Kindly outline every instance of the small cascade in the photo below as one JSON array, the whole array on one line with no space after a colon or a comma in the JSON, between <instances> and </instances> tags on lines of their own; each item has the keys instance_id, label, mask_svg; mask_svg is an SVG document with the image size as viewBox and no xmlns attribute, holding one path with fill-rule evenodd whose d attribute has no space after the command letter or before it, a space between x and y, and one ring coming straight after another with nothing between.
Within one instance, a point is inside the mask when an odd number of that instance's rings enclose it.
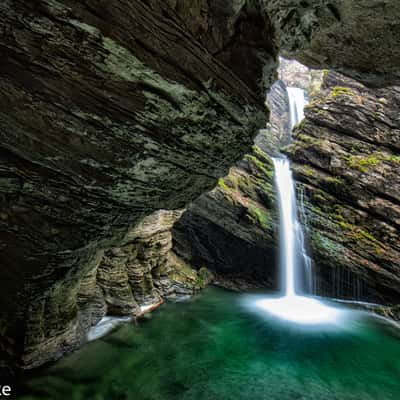
<instances>
[{"instance_id":1,"label":"small cascade","mask_svg":"<svg viewBox=\"0 0 400 400\"><path fill-rule=\"evenodd\" d=\"M307 229L307 214L305 206L305 198L304 187L300 185L300 189L298 193L299 197L299 207L300 221L298 222L298 226L300 246L303 263L303 268L305 280L304 285L305 293L316 294L315 289L315 277L313 271L313 260L308 254L306 250L305 236L302 228L302 224Z\"/></svg>"},{"instance_id":2,"label":"small cascade","mask_svg":"<svg viewBox=\"0 0 400 400\"><path fill-rule=\"evenodd\" d=\"M307 102L304 89L293 87L287 87L287 92L289 100L290 122L290 129L293 130L294 126L300 122L304 117L304 107L306 106Z\"/></svg>"},{"instance_id":3,"label":"small cascade","mask_svg":"<svg viewBox=\"0 0 400 400\"><path fill-rule=\"evenodd\" d=\"M284 292L286 296L291 296L295 295L296 268L295 247L295 228L296 218L295 214L296 210L294 188L290 169L289 162L286 158L274 158L273 161L274 166L276 183L278 192L278 199L280 214L280 229L281 269L284 275Z\"/></svg>"},{"instance_id":4,"label":"small cascade","mask_svg":"<svg viewBox=\"0 0 400 400\"><path fill-rule=\"evenodd\" d=\"M358 274L353 273L349 268L345 268L341 266L337 266L334 268L328 268L324 270L324 276L314 276L314 293L319 296L329 297L359 301L368 297L367 291L365 283Z\"/></svg>"}]
</instances>

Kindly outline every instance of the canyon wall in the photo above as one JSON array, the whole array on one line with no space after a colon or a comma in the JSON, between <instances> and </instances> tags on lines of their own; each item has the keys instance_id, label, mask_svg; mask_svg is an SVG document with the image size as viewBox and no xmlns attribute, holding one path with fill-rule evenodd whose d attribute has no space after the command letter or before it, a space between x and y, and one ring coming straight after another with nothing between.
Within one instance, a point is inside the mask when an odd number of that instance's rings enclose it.
<instances>
[{"instance_id":1,"label":"canyon wall","mask_svg":"<svg viewBox=\"0 0 400 400\"><path fill-rule=\"evenodd\" d=\"M212 6L206 0L190 4L185 1L105 1L41 0L33 3L14 0L5 0L0 3L0 140L1 262L0 321L1 331L0 350L3 367L34 365L35 352L46 348L46 359L57 356L81 339L79 292L83 280L92 275L103 258L108 262L113 248L121 246L127 233L133 230L142 219L160 209L179 209L202 193L212 189L220 178L250 148L255 134L266 120L262 83L273 80L276 55L270 26L255 3L250 1L219 1ZM113 296L105 283L106 299Z\"/></svg>"},{"instance_id":2,"label":"canyon wall","mask_svg":"<svg viewBox=\"0 0 400 400\"><path fill-rule=\"evenodd\" d=\"M271 157L278 154L281 146L288 144L291 137L289 100L286 88L290 86L301 87L306 91L306 96L317 85L316 81L321 75L294 61L281 59L278 74L279 78L267 93L267 103L270 110L270 123L257 135L253 149L236 166L231 168L229 175L219 181L217 188L194 201L175 226L173 233L175 251L192 265L196 267L205 266L213 271L216 275L215 283L231 288L264 287L277 290L279 286L278 255L279 222L273 178L273 166Z\"/></svg>"},{"instance_id":3,"label":"canyon wall","mask_svg":"<svg viewBox=\"0 0 400 400\"><path fill-rule=\"evenodd\" d=\"M305 109L306 118L295 130L295 141L285 149L294 163L293 168L297 179L301 182L299 186L304 198L303 220L307 228L318 272L317 293L354 297L383 302L400 302L399 232L400 138L400 91L397 86L373 90L356 81L333 72L325 74L323 89Z\"/></svg>"},{"instance_id":4,"label":"canyon wall","mask_svg":"<svg viewBox=\"0 0 400 400\"><path fill-rule=\"evenodd\" d=\"M144 218L133 229L129 230L118 246L101 253L93 267L79 282L79 286L70 298L66 298L59 294L53 295L60 300L59 309L67 309L77 302L78 309L77 316L72 322L68 319L56 321L70 328L66 331L46 331L45 319L54 317L55 313L51 310L46 310L46 304L38 303L31 305L28 319L29 329L25 336L25 347L22 361L24 368L31 368L52 360L84 343L87 339L86 335L91 326L95 325L104 315L139 317L146 308L158 306L165 300L173 301L181 296L193 294L204 287L212 277L208 271L200 268L198 272L192 269L172 251L172 227L184 211L168 211L160 210ZM54 319L47 322L54 325Z\"/></svg>"},{"instance_id":5,"label":"canyon wall","mask_svg":"<svg viewBox=\"0 0 400 400\"><path fill-rule=\"evenodd\" d=\"M271 159L261 147L254 145L252 151L243 158L236 166L231 168L229 175L220 179L217 187L212 191L203 195L190 205L179 221L175 224L173 232L174 244L174 250L184 259L196 268L207 267L216 274L215 282L227 287L236 288L254 286L277 287L277 265L276 261L277 241L277 222L273 189L273 168ZM266 135L266 131L260 135Z\"/></svg>"},{"instance_id":6,"label":"canyon wall","mask_svg":"<svg viewBox=\"0 0 400 400\"><path fill-rule=\"evenodd\" d=\"M220 181L217 188L187 210L196 218L201 214L204 231L212 232L219 245L237 255L225 263L215 244L196 253L177 236L176 252L200 267L203 259L220 261L221 271L243 273L246 259L234 266L238 254L253 255L254 279L272 287L276 284L273 269L266 271L261 268L268 259L272 265L276 248L271 167L265 135L252 151L253 137L266 123L265 90L275 81L278 49L314 67L333 67L373 86L398 83L400 21L397 1L365 2L332 1L300 2L289 0L188 1L184 0L113 1L39 0L33 3L17 0L3 0L0 5L0 252L0 281L0 369L29 368L55 358L81 344L88 328L107 312L135 314L142 303L197 289L206 278L186 269L187 265L170 251L169 216L161 223L158 210L181 210L203 193L209 192L234 164L230 176ZM393 280L398 275L395 263L396 206L395 197L365 184L382 204L371 205L371 198L364 199L364 208L376 208L375 220L387 223L384 229L378 224L363 230L389 248L375 258L365 257L378 279L377 293L387 289L389 297L396 298ZM384 146L383 153L395 156L396 145L376 132L366 131L375 146ZM381 124L397 131L395 120L391 96ZM200 228L194 227L193 240L201 238ZM393 166L385 157L378 167ZM301 169L301 150L294 157ZM391 212L389 220L383 218L383 209ZM375 279L373 275L363 274L364 279ZM215 210L203 211L212 203ZM366 223L350 220L353 225Z\"/></svg>"},{"instance_id":7,"label":"canyon wall","mask_svg":"<svg viewBox=\"0 0 400 400\"><path fill-rule=\"evenodd\" d=\"M295 63L284 62L279 71L281 78L295 86L308 88L311 102L305 109L306 118L295 128L291 144L280 148L290 157L297 182L297 195L300 206L300 215L307 234L309 250L314 260L314 293L319 295L392 304L400 303L399 234L398 215L400 208L398 195L400 157L399 148L399 122L400 100L398 87L371 89L356 81L334 72L299 71ZM288 129L287 110L288 99L284 96L285 84L281 79L272 88L268 96L271 110L271 125L256 138L257 146L220 183L218 188L193 203L183 217L175 226L174 239L177 250L184 258L197 267L203 265L224 276L219 282L226 286L252 286L254 280L269 288L277 288L276 275L277 222L270 155L276 154L280 144L287 142ZM253 209L258 217L253 220L249 217ZM263 230L259 229L262 220Z\"/></svg>"},{"instance_id":8,"label":"canyon wall","mask_svg":"<svg viewBox=\"0 0 400 400\"><path fill-rule=\"evenodd\" d=\"M400 83L400 74L399 70L400 60L400 3L395 0L359 0L355 1L345 0L317 0L309 1L287 0L261 0L266 14L270 16L274 26L277 38L277 43L281 50L281 54L289 58L293 58L310 67L317 69L330 68L343 73L370 86L378 87L387 85Z\"/></svg>"}]
</instances>

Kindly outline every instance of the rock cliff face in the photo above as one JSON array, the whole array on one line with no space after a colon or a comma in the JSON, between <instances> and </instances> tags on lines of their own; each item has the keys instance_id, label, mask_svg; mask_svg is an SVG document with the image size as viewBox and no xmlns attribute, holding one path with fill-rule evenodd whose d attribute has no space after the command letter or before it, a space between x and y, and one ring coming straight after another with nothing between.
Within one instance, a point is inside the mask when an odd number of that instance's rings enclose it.
<instances>
[{"instance_id":1,"label":"rock cliff face","mask_svg":"<svg viewBox=\"0 0 400 400\"><path fill-rule=\"evenodd\" d=\"M315 279L314 290L317 294L343 298L375 301L385 304L400 303L399 288L399 200L397 196L399 181L399 89L395 87L380 89L370 89L358 82L333 72L324 72L324 82L321 91L314 90L319 85L318 73L308 71L308 90L312 92L310 105L306 107L306 118L295 130L293 143L283 149L294 162L293 167L298 184L298 196L301 206L301 216L309 238L309 247L314 260ZM240 285L256 280L265 286L276 288L275 256L277 223L272 182L272 166L268 155L277 150L275 146L285 142L284 136L287 99L284 95L285 84L278 80L269 96L271 107L271 126L255 139L258 146L221 181L218 188L193 203L176 226L174 232L176 251L196 267L205 265L230 282L239 280ZM295 73L290 75L294 86L307 81L307 77L299 75L295 83ZM288 64L280 72L288 77ZM250 218L252 209L259 218Z\"/></svg>"},{"instance_id":2,"label":"rock cliff face","mask_svg":"<svg viewBox=\"0 0 400 400\"><path fill-rule=\"evenodd\" d=\"M270 155L276 153L279 149L281 145L289 143L291 135L290 128L290 113L289 100L287 92L287 86L283 80L279 79L271 88L267 95L267 103L270 110L270 120L265 133L256 137L255 142L258 146L266 150Z\"/></svg>"},{"instance_id":3,"label":"rock cliff face","mask_svg":"<svg viewBox=\"0 0 400 400\"><path fill-rule=\"evenodd\" d=\"M218 186L212 191L202 196L190 205L187 211L174 227L173 234L175 251L192 265L198 268L205 266L217 274L216 281L223 285L233 287L253 285L271 287L277 287L276 276L276 253L277 245L276 236L277 226L272 183L273 169L271 160L265 151L255 145L252 152L245 156L243 160L231 169L228 176L220 179Z\"/></svg>"},{"instance_id":4,"label":"rock cliff face","mask_svg":"<svg viewBox=\"0 0 400 400\"><path fill-rule=\"evenodd\" d=\"M400 3L395 0L360 0L356 1L342 0L319 0L309 1L287 0L261 0L264 6L265 11L270 17L275 27L279 46L286 57L296 59L309 67L318 68L331 68L344 73L371 86L380 86L390 84L400 84L400 75L398 67L400 63Z\"/></svg>"},{"instance_id":5,"label":"rock cliff face","mask_svg":"<svg viewBox=\"0 0 400 400\"><path fill-rule=\"evenodd\" d=\"M306 199L304 216L319 276L317 287L318 293L364 298L386 302L400 302L400 272L399 263L400 251L399 232L400 200L399 196L400 182L400 122L399 118L400 104L400 92L398 87L372 90L355 81L335 73L325 75L323 90L306 109L306 118L295 131L295 142L286 149L294 163L294 170Z\"/></svg>"},{"instance_id":6,"label":"rock cliff face","mask_svg":"<svg viewBox=\"0 0 400 400\"><path fill-rule=\"evenodd\" d=\"M23 356L23 368L30 368L52 360L66 351L72 350L86 341L86 335L90 327L97 323L104 315L125 316L139 316L143 311L143 307L160 304L165 300L173 300L180 296L192 294L204 287L213 276L204 268L196 272L172 251L172 227L184 211L157 211L144 219L122 239L119 246L110 249L100 255L93 264L91 269L81 281L76 291L69 301L78 303L77 319L72 323L66 319L67 328L64 332L61 341L59 335L44 330L45 322L42 318L48 318L49 314L32 306L29 320L31 325L25 336L25 350ZM60 304L60 308L68 307L68 303Z\"/></svg>"},{"instance_id":7,"label":"rock cliff face","mask_svg":"<svg viewBox=\"0 0 400 400\"><path fill-rule=\"evenodd\" d=\"M90 286L96 266L101 262L98 285L106 292L106 305L115 311L135 306L124 283L118 289L125 299L121 304L113 301L115 294L107 285L110 278L122 279L117 271L108 277L110 266L116 264L123 270L126 248L115 250L144 217L160 209L178 209L212 187L252 144L252 138L265 119L261 82L274 79L275 51L269 24L252 1L219 1L212 5L205 1L146 1L115 0L106 2L58 0L41 0L34 3L6 0L0 4L0 99L0 141L1 261L0 280L5 283L0 292L1 355L10 358L4 364L34 364L33 353L45 347L49 358L60 353L79 340L80 322L78 294L83 282ZM142 277L133 272L128 279L135 290L147 285L149 270Z\"/></svg>"},{"instance_id":8,"label":"rock cliff face","mask_svg":"<svg viewBox=\"0 0 400 400\"><path fill-rule=\"evenodd\" d=\"M267 104L270 110L270 119L268 125L268 132L262 135L258 135L254 141L257 145L271 155L279 152L280 147L290 142L291 138L290 104L287 89L289 87L301 88L305 93L305 97L307 98L320 90L323 72L319 70L312 70L294 60L289 60L279 57L278 79L267 93Z\"/></svg>"},{"instance_id":9,"label":"rock cliff face","mask_svg":"<svg viewBox=\"0 0 400 400\"><path fill-rule=\"evenodd\" d=\"M236 287L260 286L277 289L278 218L273 185L273 168L271 156L276 155L282 145L287 144L291 138L289 100L286 89L290 85L303 88L307 93L315 86L317 73L312 74L308 68L296 62L282 59L278 71L279 79L271 88L267 96L267 103L270 110L270 122L267 129L262 129L256 138L253 150L231 170L228 176L220 180L216 189L202 196L188 207L188 210L174 227L173 235L175 251L192 265L196 267L206 266L217 274L216 282L229 287Z\"/></svg>"}]
</instances>

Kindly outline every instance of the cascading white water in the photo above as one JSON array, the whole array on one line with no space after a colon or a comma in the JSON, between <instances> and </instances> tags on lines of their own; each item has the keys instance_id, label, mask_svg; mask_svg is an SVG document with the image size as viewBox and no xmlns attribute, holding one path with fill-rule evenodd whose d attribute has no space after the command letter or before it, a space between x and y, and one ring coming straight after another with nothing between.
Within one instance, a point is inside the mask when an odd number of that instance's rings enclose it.
<instances>
[{"instance_id":1,"label":"cascading white water","mask_svg":"<svg viewBox=\"0 0 400 400\"><path fill-rule=\"evenodd\" d=\"M306 268L310 268L311 260L304 247L304 236L297 215L295 188L289 161L285 156L277 158L273 158L280 216L280 229L281 269L283 273L282 286L283 297L277 298L262 299L257 302L258 306L279 317L299 323L313 324L331 322L336 319L337 310L324 304L317 300L310 297L300 296L298 293L301 261ZM290 106L290 114L292 127L300 122L304 117L304 107L306 103L304 90L296 88L287 88Z\"/></svg>"},{"instance_id":2,"label":"cascading white water","mask_svg":"<svg viewBox=\"0 0 400 400\"><path fill-rule=\"evenodd\" d=\"M293 131L294 126L300 122L304 117L304 108L307 103L304 90L300 88L292 87L287 87L287 92L289 100L290 120L290 127Z\"/></svg>"},{"instance_id":3,"label":"cascading white water","mask_svg":"<svg viewBox=\"0 0 400 400\"><path fill-rule=\"evenodd\" d=\"M281 247L281 271L282 269L285 284L283 289L286 296L295 295L300 286L299 282L303 283L304 291L310 292L312 279L311 272L311 259L307 254L304 243L304 236L301 225L297 216L297 208L294 182L292 176L289 160L285 157L273 158L280 213L280 219L281 235L280 239ZM290 118L292 128L304 118L304 107L307 103L305 93L303 89L292 87L288 87L287 92L289 100ZM300 273L304 271L303 275Z\"/></svg>"},{"instance_id":4,"label":"cascading white water","mask_svg":"<svg viewBox=\"0 0 400 400\"><path fill-rule=\"evenodd\" d=\"M275 172L276 182L278 194L278 199L280 214L280 229L281 267L283 271L285 285L283 289L286 296L294 296L296 292L295 288L296 274L296 269L295 265L296 261L295 231L296 233L295 224L297 223L294 187L289 162L286 158L274 158L273 161Z\"/></svg>"},{"instance_id":5,"label":"cascading white water","mask_svg":"<svg viewBox=\"0 0 400 400\"><path fill-rule=\"evenodd\" d=\"M294 188L294 184L290 170L289 160L288 162L287 160L289 172L288 180L292 189L292 194L293 198L292 203L293 210L294 227L296 235L296 246L295 251L300 252L300 255L295 254L294 258L299 260L301 257L302 265L295 266L295 272L301 269L303 275L301 280L303 284L304 291L307 293L311 293L313 287L312 264L312 259L308 255L305 247L303 230L297 216L297 211L296 198ZM296 124L300 123L304 118L304 108L308 102L306 98L305 92L303 89L295 87L287 87L287 93L289 101L289 105L291 129L292 131ZM296 274L293 275L296 282Z\"/></svg>"}]
</instances>

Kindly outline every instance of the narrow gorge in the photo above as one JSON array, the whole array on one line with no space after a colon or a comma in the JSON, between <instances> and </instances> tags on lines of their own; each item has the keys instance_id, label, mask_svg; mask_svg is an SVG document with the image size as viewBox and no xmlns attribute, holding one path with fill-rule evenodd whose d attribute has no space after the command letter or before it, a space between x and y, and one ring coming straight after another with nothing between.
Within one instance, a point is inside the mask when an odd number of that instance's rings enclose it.
<instances>
[{"instance_id":1,"label":"narrow gorge","mask_svg":"<svg viewBox=\"0 0 400 400\"><path fill-rule=\"evenodd\" d=\"M394 0L329 1L255 0L79 1L71 0L4 0L0 5L0 261L0 388L9 387L11 395L24 400L55 399L220 399L391 400L400 394L399 376L400 262L400 5Z\"/></svg>"}]
</instances>

